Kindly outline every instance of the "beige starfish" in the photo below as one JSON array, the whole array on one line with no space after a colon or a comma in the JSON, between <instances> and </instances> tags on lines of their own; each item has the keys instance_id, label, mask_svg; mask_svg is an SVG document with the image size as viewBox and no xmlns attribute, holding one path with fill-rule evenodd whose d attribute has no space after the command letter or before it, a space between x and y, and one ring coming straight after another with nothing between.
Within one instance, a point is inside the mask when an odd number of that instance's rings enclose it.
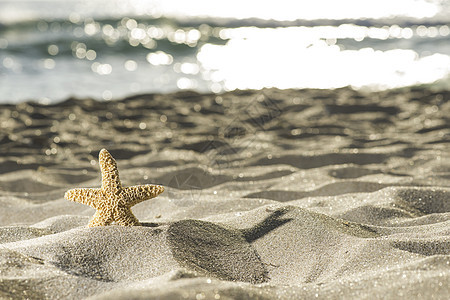
<instances>
[{"instance_id":1,"label":"beige starfish","mask_svg":"<svg viewBox=\"0 0 450 300\"><path fill-rule=\"evenodd\" d=\"M143 201L156 197L164 191L164 187L157 185L140 185L128 187L122 187L119 177L116 161L106 149L102 149L99 154L99 161L102 177L102 184L101 188L85 188L71 189L64 194L67 200L78 202L92 207L97 210L93 218L88 225L90 227L110 225L114 220L118 225L127 226L140 226L138 219L132 213L130 208L134 205Z\"/></svg>"}]
</instances>

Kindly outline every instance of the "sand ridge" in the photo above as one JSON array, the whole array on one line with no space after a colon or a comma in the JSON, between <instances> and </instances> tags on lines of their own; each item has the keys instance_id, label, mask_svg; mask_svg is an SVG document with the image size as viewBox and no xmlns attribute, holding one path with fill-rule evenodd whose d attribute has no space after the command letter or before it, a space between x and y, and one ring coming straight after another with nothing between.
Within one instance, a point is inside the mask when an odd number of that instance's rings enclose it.
<instances>
[{"instance_id":1,"label":"sand ridge","mask_svg":"<svg viewBox=\"0 0 450 300\"><path fill-rule=\"evenodd\" d=\"M327 298L373 299L424 298L445 299L450 292L450 151L450 93L418 88L366 93L345 88L334 90L287 90L235 91L220 95L185 92L163 95L139 95L116 101L100 102L90 99L70 99L58 104L46 106L31 102L2 106L0 110L0 148L0 298L28 299L180 299L270 299ZM132 211L143 225L127 228L116 226L86 228L94 209L62 199L66 190L77 187L99 187L97 152L106 147L118 162L123 186L153 183L163 185L167 191L158 197L134 206Z\"/></svg>"}]
</instances>

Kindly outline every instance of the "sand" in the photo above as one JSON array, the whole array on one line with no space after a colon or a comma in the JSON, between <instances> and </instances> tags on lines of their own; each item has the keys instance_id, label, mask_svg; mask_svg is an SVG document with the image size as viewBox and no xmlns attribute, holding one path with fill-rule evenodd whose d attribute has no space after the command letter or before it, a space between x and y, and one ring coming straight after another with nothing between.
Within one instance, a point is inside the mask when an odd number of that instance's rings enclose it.
<instances>
[{"instance_id":1,"label":"sand","mask_svg":"<svg viewBox=\"0 0 450 300\"><path fill-rule=\"evenodd\" d=\"M219 95L188 92L142 95L103 103L90 99L70 99L58 104L46 106L31 102L0 106L0 299L196 299L447 299L450 290L450 92L435 92L423 87L379 92L359 92L344 88L335 90L286 90L236 91ZM131 227L112 226L86 228L95 209L63 199L64 192L73 187L100 187L98 151L107 148L117 161L123 185L162 184L167 190L156 198L131 208L143 226Z\"/></svg>"}]
</instances>

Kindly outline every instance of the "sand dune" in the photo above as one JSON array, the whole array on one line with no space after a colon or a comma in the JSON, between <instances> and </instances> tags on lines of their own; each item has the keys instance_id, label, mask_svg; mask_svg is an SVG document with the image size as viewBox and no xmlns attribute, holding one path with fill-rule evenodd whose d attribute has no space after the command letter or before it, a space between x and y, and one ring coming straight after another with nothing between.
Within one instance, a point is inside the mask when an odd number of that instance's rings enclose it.
<instances>
[{"instance_id":1,"label":"sand dune","mask_svg":"<svg viewBox=\"0 0 450 300\"><path fill-rule=\"evenodd\" d=\"M218 95L187 92L164 95L141 95L111 102L71 99L59 104L44 106L32 102L1 106L0 113L0 206L0 299L290 299L309 298L384 299L446 299L450 293L450 122L450 94L419 88L373 93L360 93L347 88L335 90L289 90L237 91ZM64 200L64 191L77 187L99 187L98 151L106 147L116 159L123 185L154 183L165 185L166 192L131 208L143 225L138 227L85 227L94 213L93 208Z\"/></svg>"}]
</instances>

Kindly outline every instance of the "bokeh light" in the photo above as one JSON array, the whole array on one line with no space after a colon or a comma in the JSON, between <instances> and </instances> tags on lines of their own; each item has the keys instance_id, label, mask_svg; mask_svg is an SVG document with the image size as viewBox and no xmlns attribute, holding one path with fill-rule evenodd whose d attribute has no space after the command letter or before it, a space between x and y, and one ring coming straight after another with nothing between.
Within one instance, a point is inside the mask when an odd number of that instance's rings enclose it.
<instances>
[{"instance_id":1,"label":"bokeh light","mask_svg":"<svg viewBox=\"0 0 450 300\"><path fill-rule=\"evenodd\" d=\"M410 28L402 28L397 25L384 28L371 28L353 25L342 25L337 27L327 26L278 28L272 29L248 27L220 30L220 36L229 41L224 45L204 44L196 56L206 72L205 77L215 82L223 82L225 90L240 89L258 89L266 87L297 88L311 87L316 88L335 88L350 85L357 88L368 87L376 89L391 88L423 83L430 83L448 75L450 71L450 55L437 54L421 57L416 51L408 49L376 50L370 47L366 47L356 50L348 50L339 45L339 41L351 39L361 43L365 38L376 39L411 39L415 32ZM415 31L421 37L433 37L439 30L423 26ZM430 34L431 29L434 33Z\"/></svg>"},{"instance_id":2,"label":"bokeh light","mask_svg":"<svg viewBox=\"0 0 450 300\"><path fill-rule=\"evenodd\" d=\"M0 75L2 100L20 101L27 98L59 100L69 96L91 96L107 100L108 96L122 97L131 92L170 92L182 89L194 89L204 92L219 92L236 89L272 87L285 88L335 88L349 85L356 88L381 89L440 82L450 87L450 26L449 8L440 0L376 0L256 1L240 1L232 0L224 2L167 0L127 0L113 1L101 0L42 3L30 0L23 0L21 5L9 0L0 3L0 16L3 26L0 30ZM19 82L27 82L27 89L21 88Z\"/></svg>"}]
</instances>

